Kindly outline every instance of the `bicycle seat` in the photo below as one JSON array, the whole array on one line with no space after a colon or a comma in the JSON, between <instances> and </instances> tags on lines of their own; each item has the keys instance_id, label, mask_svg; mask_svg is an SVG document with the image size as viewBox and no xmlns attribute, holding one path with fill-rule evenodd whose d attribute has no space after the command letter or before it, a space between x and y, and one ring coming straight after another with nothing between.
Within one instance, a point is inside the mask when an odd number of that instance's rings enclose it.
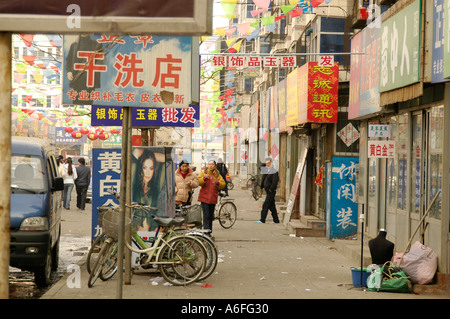
<instances>
[{"instance_id":1,"label":"bicycle seat","mask_svg":"<svg viewBox=\"0 0 450 319\"><path fill-rule=\"evenodd\" d=\"M159 225L164 227L175 226L181 226L184 222L184 218L180 218L162 217L152 215L155 222Z\"/></svg>"}]
</instances>

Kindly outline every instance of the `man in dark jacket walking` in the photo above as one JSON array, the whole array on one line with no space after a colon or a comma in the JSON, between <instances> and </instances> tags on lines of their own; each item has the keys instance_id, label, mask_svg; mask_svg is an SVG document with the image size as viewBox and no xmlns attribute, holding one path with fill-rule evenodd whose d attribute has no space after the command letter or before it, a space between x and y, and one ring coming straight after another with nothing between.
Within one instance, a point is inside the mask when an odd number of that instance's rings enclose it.
<instances>
[{"instance_id":1,"label":"man in dark jacket walking","mask_svg":"<svg viewBox=\"0 0 450 319\"><path fill-rule=\"evenodd\" d=\"M91 173L89 168L85 166L85 159L83 158L79 158L78 161L79 165L76 169L78 177L75 181L76 190L77 194L77 207L82 210L86 209L85 208L86 198L87 192L90 182Z\"/></svg>"},{"instance_id":2,"label":"man in dark jacket walking","mask_svg":"<svg viewBox=\"0 0 450 319\"><path fill-rule=\"evenodd\" d=\"M263 168L263 175L261 183L261 187L266 191L266 197L262 207L260 223L265 223L266 218L269 210L271 211L272 218L274 223L279 223L277 211L275 203L275 195L278 184L279 179L278 172L273 166L272 159L268 157L265 162L266 166Z\"/></svg>"}]
</instances>

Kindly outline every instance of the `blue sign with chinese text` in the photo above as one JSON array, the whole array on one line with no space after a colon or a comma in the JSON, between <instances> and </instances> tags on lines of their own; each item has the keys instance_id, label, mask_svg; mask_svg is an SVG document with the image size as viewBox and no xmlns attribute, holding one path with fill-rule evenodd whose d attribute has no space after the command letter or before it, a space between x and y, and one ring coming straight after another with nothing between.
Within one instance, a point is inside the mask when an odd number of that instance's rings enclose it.
<instances>
[{"instance_id":1,"label":"blue sign with chinese text","mask_svg":"<svg viewBox=\"0 0 450 319\"><path fill-rule=\"evenodd\" d=\"M120 191L121 158L121 149L98 149L94 148L92 151L92 160L93 164L92 171L92 179L91 183L92 189L92 239L94 239L100 235L102 230L98 221L99 217L98 206L108 206L114 208L119 207L119 201L112 195L107 192L113 188L116 192Z\"/></svg>"},{"instance_id":2,"label":"blue sign with chinese text","mask_svg":"<svg viewBox=\"0 0 450 319\"><path fill-rule=\"evenodd\" d=\"M358 210L357 197L358 197L356 185L357 169L359 162L359 157L333 157L331 163L327 167L327 230L327 238L343 238L355 235L357 232Z\"/></svg>"},{"instance_id":3,"label":"blue sign with chinese text","mask_svg":"<svg viewBox=\"0 0 450 319\"><path fill-rule=\"evenodd\" d=\"M181 127L198 127L199 125L200 116L199 105L189 105L189 108L156 108L138 107L132 108L132 126L137 127L164 126ZM123 116L122 107L116 106L107 106L93 105L92 107L91 126L121 126Z\"/></svg>"}]
</instances>

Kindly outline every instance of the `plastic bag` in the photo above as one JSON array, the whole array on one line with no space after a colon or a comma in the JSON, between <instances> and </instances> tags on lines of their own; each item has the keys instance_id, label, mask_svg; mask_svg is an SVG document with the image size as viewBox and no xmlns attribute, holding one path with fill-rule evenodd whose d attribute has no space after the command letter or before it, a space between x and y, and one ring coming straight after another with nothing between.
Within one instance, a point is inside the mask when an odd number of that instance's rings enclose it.
<instances>
[{"instance_id":1,"label":"plastic bag","mask_svg":"<svg viewBox=\"0 0 450 319\"><path fill-rule=\"evenodd\" d=\"M370 274L367 280L367 286L369 291L379 291L381 287L382 271L382 270L378 265L372 264L374 265L370 265L367 267L372 269Z\"/></svg>"},{"instance_id":2,"label":"plastic bag","mask_svg":"<svg viewBox=\"0 0 450 319\"><path fill-rule=\"evenodd\" d=\"M416 284L426 284L430 283L434 276L436 272L437 268L437 262L438 262L436 253L430 248L422 244L417 240L411 247L410 251L404 255L400 266L411 279L412 282Z\"/></svg>"}]
</instances>

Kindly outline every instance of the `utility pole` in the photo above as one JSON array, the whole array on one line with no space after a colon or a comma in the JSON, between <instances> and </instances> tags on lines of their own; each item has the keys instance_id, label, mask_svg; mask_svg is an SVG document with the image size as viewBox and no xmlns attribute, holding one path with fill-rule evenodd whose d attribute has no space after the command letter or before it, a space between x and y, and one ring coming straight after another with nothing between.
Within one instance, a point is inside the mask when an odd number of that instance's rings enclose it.
<instances>
[{"instance_id":1,"label":"utility pole","mask_svg":"<svg viewBox=\"0 0 450 319\"><path fill-rule=\"evenodd\" d=\"M3 157L0 163L0 180L2 181L3 191L0 191L0 299L9 299L9 272L10 250L10 192L11 136L11 33L2 32L0 35L0 123L0 151Z\"/></svg>"}]
</instances>

